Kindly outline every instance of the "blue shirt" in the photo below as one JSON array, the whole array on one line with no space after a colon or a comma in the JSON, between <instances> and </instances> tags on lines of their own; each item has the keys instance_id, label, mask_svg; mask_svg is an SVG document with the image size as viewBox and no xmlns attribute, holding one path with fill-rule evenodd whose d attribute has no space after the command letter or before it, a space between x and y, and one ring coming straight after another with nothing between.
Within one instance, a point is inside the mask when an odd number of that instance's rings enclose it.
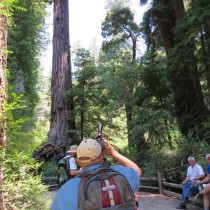
<instances>
[{"instance_id":1,"label":"blue shirt","mask_svg":"<svg viewBox=\"0 0 210 210\"><path fill-rule=\"evenodd\" d=\"M209 175L210 173L210 164L208 164L207 169Z\"/></svg>"},{"instance_id":2,"label":"blue shirt","mask_svg":"<svg viewBox=\"0 0 210 210\"><path fill-rule=\"evenodd\" d=\"M76 178L71 179L62 186L57 193L57 194L54 199L52 205L51 210L77 210L78 208L78 190L80 182L80 177L76 177ZM134 192L139 191L140 184L138 172L135 169L118 165L117 165L109 167L116 171L122 174L126 177L130 184ZM98 164L96 165L92 165L84 169L83 172L93 170L93 169L101 167L102 166Z\"/></svg>"}]
</instances>

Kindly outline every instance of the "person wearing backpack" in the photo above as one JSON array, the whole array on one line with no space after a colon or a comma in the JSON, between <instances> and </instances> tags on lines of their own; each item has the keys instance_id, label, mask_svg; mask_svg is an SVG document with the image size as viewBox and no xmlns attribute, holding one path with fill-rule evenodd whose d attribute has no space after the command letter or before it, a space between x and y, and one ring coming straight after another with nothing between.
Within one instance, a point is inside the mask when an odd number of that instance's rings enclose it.
<instances>
[{"instance_id":1,"label":"person wearing backpack","mask_svg":"<svg viewBox=\"0 0 210 210\"><path fill-rule=\"evenodd\" d=\"M51 210L91 210L95 209L114 210L132 210L136 209L134 192L139 191L140 183L139 177L141 176L142 172L138 165L126 157L117 152L106 140L103 141L104 147L103 154L111 157L120 164L107 167L103 167L103 163L102 148L98 141L91 139L86 139L80 143L77 149L77 162L82 167L83 173L65 183L59 190L53 201L51 208Z\"/></svg>"},{"instance_id":2,"label":"person wearing backpack","mask_svg":"<svg viewBox=\"0 0 210 210\"><path fill-rule=\"evenodd\" d=\"M77 167L76 161L77 147L79 146L75 145L72 145L66 153L67 155L58 162L59 176L59 185L60 187L67 181L71 178L82 173L82 169L78 170L78 165Z\"/></svg>"},{"instance_id":3,"label":"person wearing backpack","mask_svg":"<svg viewBox=\"0 0 210 210\"><path fill-rule=\"evenodd\" d=\"M79 168L78 167L76 163L77 150L78 146L77 145L73 145L69 147L71 148L66 152L69 156L68 161L68 171L70 175L70 177L73 177L82 173L82 171L77 169Z\"/></svg>"}]
</instances>

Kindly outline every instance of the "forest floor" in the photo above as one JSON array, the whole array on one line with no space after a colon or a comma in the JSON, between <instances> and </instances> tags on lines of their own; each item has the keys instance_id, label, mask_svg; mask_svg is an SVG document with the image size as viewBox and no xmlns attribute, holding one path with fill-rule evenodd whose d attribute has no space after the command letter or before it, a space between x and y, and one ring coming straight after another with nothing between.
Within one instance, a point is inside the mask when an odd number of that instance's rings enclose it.
<instances>
[{"instance_id":1,"label":"forest floor","mask_svg":"<svg viewBox=\"0 0 210 210\"><path fill-rule=\"evenodd\" d=\"M164 195L141 192L141 199L139 203L139 210L175 210L177 205L179 204L179 199L173 197L169 197ZM192 205L194 204L190 203L187 205L187 209L190 210L201 210L204 209L197 205Z\"/></svg>"},{"instance_id":2,"label":"forest floor","mask_svg":"<svg viewBox=\"0 0 210 210\"><path fill-rule=\"evenodd\" d=\"M179 200L176 198L166 196L158 194L154 194L145 192L140 192L141 198L140 203L139 201L139 206L138 210L175 210L177 205L179 204ZM197 205L192 205L194 204L190 203L187 205L187 209L190 210L202 210L203 208ZM57 190L53 190L55 191L51 191L51 195L52 201L55 196L57 192Z\"/></svg>"}]
</instances>

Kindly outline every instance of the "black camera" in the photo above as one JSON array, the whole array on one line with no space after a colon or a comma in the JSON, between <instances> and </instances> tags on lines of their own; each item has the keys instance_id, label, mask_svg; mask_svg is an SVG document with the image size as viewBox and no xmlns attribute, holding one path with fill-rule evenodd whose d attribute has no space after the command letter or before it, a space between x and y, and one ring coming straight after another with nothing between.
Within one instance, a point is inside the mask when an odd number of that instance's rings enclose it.
<instances>
[{"instance_id":1,"label":"black camera","mask_svg":"<svg viewBox=\"0 0 210 210\"><path fill-rule=\"evenodd\" d=\"M98 130L97 137L96 137L99 144L101 145L102 151L105 149L105 145L103 141L102 143L102 134L103 136L102 132L103 128L103 124L99 123L98 126Z\"/></svg>"}]
</instances>

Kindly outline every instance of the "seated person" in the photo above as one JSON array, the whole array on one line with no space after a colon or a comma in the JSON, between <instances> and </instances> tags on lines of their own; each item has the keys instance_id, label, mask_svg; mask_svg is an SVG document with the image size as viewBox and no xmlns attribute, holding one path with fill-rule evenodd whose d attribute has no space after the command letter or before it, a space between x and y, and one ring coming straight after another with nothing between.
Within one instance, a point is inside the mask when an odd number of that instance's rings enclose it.
<instances>
[{"instance_id":1,"label":"seated person","mask_svg":"<svg viewBox=\"0 0 210 210\"><path fill-rule=\"evenodd\" d=\"M195 162L195 158L191 156L189 157L188 158L188 162L190 166L188 167L187 174L186 178L183 180L182 185L183 185L182 188L183 190L180 204L175 208L178 209L186 209L186 204L189 198L190 197L191 197L198 193L198 185L196 184L197 180L203 179L205 176L205 174L201 166Z\"/></svg>"},{"instance_id":2,"label":"seated person","mask_svg":"<svg viewBox=\"0 0 210 210\"><path fill-rule=\"evenodd\" d=\"M201 196L202 194L204 198L204 210L209 210L210 208L210 184L207 184L205 188L200 192ZM206 178L201 181L197 181L198 184L201 185L205 184L210 182L210 154L207 154L206 157L206 159L208 163L207 169L208 173L206 177Z\"/></svg>"}]
</instances>

